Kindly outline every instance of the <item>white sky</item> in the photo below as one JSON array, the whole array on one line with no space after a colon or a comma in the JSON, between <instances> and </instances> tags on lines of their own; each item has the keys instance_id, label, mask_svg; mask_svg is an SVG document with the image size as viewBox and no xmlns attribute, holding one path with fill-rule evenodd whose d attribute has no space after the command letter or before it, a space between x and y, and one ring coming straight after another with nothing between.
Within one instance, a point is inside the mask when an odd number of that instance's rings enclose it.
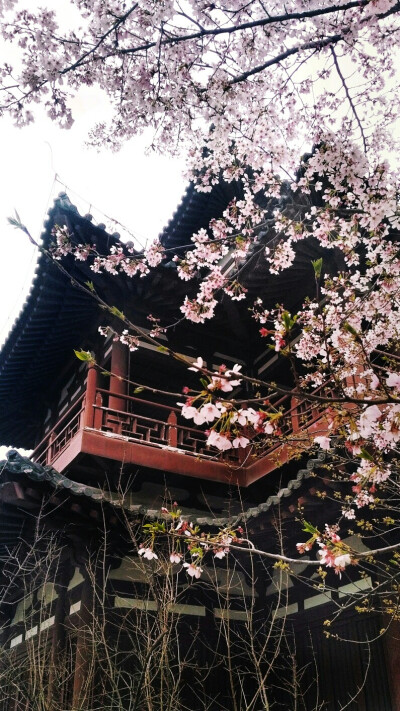
<instances>
[{"instance_id":1,"label":"white sky","mask_svg":"<svg viewBox=\"0 0 400 711\"><path fill-rule=\"evenodd\" d=\"M36 257L35 250L23 233L9 226L6 219L16 210L35 238L39 238L47 212L57 194L65 189L71 200L83 214L90 212L103 222L96 209L119 221L135 234L142 243L156 236L172 215L186 186L181 174L183 166L178 160L152 155L145 155L145 140L139 139L129 142L118 154L104 150L98 153L84 145L88 130L107 107L102 95L95 90L83 89L75 103L76 122L71 130L61 130L43 115L34 125L21 129L15 128L9 119L0 119L0 225L1 247L0 270L0 343L4 339L20 309L30 284ZM113 231L122 231L116 224Z\"/></svg>"},{"instance_id":2,"label":"white sky","mask_svg":"<svg viewBox=\"0 0 400 711\"><path fill-rule=\"evenodd\" d=\"M106 117L110 109L105 96L98 90L84 87L74 102L74 126L69 130L60 130L42 111L33 125L22 129L15 128L8 117L0 120L0 345L4 341L24 302L32 281L37 256L36 251L23 233L8 225L7 218L17 211L35 239L39 239L47 212L58 193L64 190L82 214L90 212L101 222L107 222L99 213L118 220L143 243L154 238L170 219L186 187L186 182L182 176L184 165L180 160L145 154L147 142L144 137L128 142L118 154L104 150L99 152L84 146L87 135L98 119ZM52 0L36 4L30 0L25 3L31 10L40 5L52 5L63 11L64 22L69 15L70 7L68 0ZM9 45L0 43L1 60L14 60L15 56ZM8 448L0 447L0 461ZM112 230L122 232L116 224Z\"/></svg>"},{"instance_id":3,"label":"white sky","mask_svg":"<svg viewBox=\"0 0 400 711\"><path fill-rule=\"evenodd\" d=\"M156 236L172 215L184 191L186 184L182 177L183 163L155 155L145 155L145 143L143 139L129 142L119 153L97 152L84 146L88 130L102 111L104 99L98 91L84 89L76 103L76 122L70 131L60 130L45 116L33 125L23 129L15 128L9 119L0 119L0 237L1 241L0 262L0 344L5 339L26 298L32 279L37 256L36 251L22 232L8 225L7 217L14 214L15 208L36 240L40 236L47 212L57 194L65 189L82 214L89 212L100 218L95 208L122 223L143 242ZM0 447L0 461L7 448ZM113 231L121 231L117 224ZM56 173L61 182L55 181Z\"/></svg>"}]
</instances>

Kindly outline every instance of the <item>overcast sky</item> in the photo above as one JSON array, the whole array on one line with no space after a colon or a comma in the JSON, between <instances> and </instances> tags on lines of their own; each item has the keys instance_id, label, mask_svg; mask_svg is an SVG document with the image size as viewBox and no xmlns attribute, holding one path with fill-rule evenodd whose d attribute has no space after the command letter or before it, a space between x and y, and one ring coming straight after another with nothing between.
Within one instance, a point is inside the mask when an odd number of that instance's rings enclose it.
<instances>
[{"instance_id":1,"label":"overcast sky","mask_svg":"<svg viewBox=\"0 0 400 711\"><path fill-rule=\"evenodd\" d=\"M7 219L16 210L35 238L39 238L47 211L60 191L66 190L70 198L83 213L100 211L124 224L143 242L155 237L171 216L185 188L182 172L184 166L177 160L145 155L146 140L142 138L128 143L118 154L104 150L99 153L84 146L88 133L99 119L106 119L111 110L105 95L97 89L84 87L73 102L74 126L69 130L61 130L42 112L35 110L37 118L35 124L23 129L17 129L8 118L0 119L0 235L1 239L0 278L0 344L3 342L23 303L31 281L36 257L34 249L23 234L8 226ZM43 3L32 0L19 0L19 6L32 10L43 5L55 9L64 29L78 20L80 16L68 0L47 0ZM18 51L8 43L0 42L1 61L7 60L14 65L18 62Z\"/></svg>"},{"instance_id":2,"label":"overcast sky","mask_svg":"<svg viewBox=\"0 0 400 711\"><path fill-rule=\"evenodd\" d=\"M22 307L32 280L37 254L25 235L7 224L7 217L17 211L36 239L40 237L47 211L60 191L66 190L71 200L84 214L90 211L102 221L100 211L124 224L142 242L156 236L172 215L187 184L182 177L183 164L160 156L146 155L144 139L130 142L118 154L105 151L98 153L84 145L88 129L93 123L104 101L96 91L84 90L76 104L76 124L68 131L61 131L44 116L32 126L22 129L16 129L8 119L0 119L0 236L1 240L0 277L0 340L2 344ZM4 455L5 448L0 447L0 460ZM117 224L112 231L121 231Z\"/></svg>"},{"instance_id":3,"label":"overcast sky","mask_svg":"<svg viewBox=\"0 0 400 711\"><path fill-rule=\"evenodd\" d=\"M143 242L156 236L173 213L185 188L185 182L182 177L183 165L177 161L154 155L145 155L145 140L141 139L129 142L118 154L105 151L97 152L85 146L85 139L89 130L101 112L107 111L107 105L99 91L84 89L75 103L75 125L68 131L59 129L44 115L33 125L23 129L16 129L9 119L0 119L0 224L1 246L0 277L0 343L4 339L22 304L31 280L36 257L35 250L24 235L7 224L7 217L16 210L35 238L39 238L47 212L57 194L65 189L71 200L84 213L91 211L98 217L98 211L121 222ZM116 225L113 231L120 231Z\"/></svg>"},{"instance_id":4,"label":"overcast sky","mask_svg":"<svg viewBox=\"0 0 400 711\"><path fill-rule=\"evenodd\" d=\"M85 146L88 133L99 117L106 118L109 108L107 100L99 90L85 87L79 93L73 108L75 122L71 130L61 130L39 111L36 122L27 128L17 129L7 117L0 119L0 237L1 241L0 262L0 345L4 341L25 300L31 284L37 257L36 251L23 233L8 225L7 217L17 211L35 239L39 239L47 213L58 193L65 190L83 215L90 211L99 221L109 223L102 215L118 220L143 243L156 237L172 215L186 187L182 174L184 162L146 153L147 140L143 137L127 143L119 153L112 153L105 150L98 152ZM0 43L1 60L11 57L9 46ZM71 6L66 0L59 0L58 8ZM121 232L120 226L111 224L112 230ZM5 448L0 446L0 459L4 456ZM29 5L32 10L35 3L30 0Z\"/></svg>"}]
</instances>

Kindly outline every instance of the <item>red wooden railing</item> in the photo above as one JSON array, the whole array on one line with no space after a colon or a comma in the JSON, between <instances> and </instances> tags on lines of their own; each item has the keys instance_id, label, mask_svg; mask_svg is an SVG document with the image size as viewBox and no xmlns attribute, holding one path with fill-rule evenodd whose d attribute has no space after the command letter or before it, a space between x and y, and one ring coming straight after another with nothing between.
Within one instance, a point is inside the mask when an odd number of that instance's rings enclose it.
<instances>
[{"instance_id":1,"label":"red wooden railing","mask_svg":"<svg viewBox=\"0 0 400 711\"><path fill-rule=\"evenodd\" d=\"M190 455L207 459L214 458L216 453L206 447L207 436L203 430L186 425L180 414L179 408L97 387L97 371L93 368L89 370L86 393L77 400L46 435L33 452L32 458L43 465L53 463L79 431L88 428L114 436L126 438L150 447L166 447L180 450ZM306 430L321 418L326 405L316 405L302 398L285 395L274 402L274 410L283 412L279 422L279 426L283 439ZM247 453L242 450L229 450L223 455L223 460L238 466L246 459ZM260 451L260 456L264 457L281 446L282 437L271 439ZM330 395L329 383L314 391L320 395ZM116 397L121 404L121 410L109 406L110 401L114 403Z\"/></svg>"},{"instance_id":2,"label":"red wooden railing","mask_svg":"<svg viewBox=\"0 0 400 711\"><path fill-rule=\"evenodd\" d=\"M83 393L73 405L67 410L54 427L50 430L36 447L32 455L33 460L43 465L51 464L54 460L66 447L82 426L82 417L84 413L85 405L85 394Z\"/></svg>"},{"instance_id":3,"label":"red wooden railing","mask_svg":"<svg viewBox=\"0 0 400 711\"><path fill-rule=\"evenodd\" d=\"M187 426L178 422L180 409L162 404L98 388L96 392L96 398L94 406L94 418L93 425L95 429L128 437L149 445L161 445L183 449L195 454L211 454L205 452L206 436L204 431ZM118 410L107 405L109 398L116 396L125 402L125 410Z\"/></svg>"}]
</instances>

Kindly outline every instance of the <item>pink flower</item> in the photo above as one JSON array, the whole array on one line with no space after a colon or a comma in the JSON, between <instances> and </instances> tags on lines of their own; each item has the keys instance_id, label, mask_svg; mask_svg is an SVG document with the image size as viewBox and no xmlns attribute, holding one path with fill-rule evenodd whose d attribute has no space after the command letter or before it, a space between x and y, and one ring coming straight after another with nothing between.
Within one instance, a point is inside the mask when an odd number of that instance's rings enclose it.
<instances>
[{"instance_id":1,"label":"pink flower","mask_svg":"<svg viewBox=\"0 0 400 711\"><path fill-rule=\"evenodd\" d=\"M201 567L196 565L192 562L190 563L185 563L184 562L183 567L187 568L187 572L189 576L198 579L200 578L203 571Z\"/></svg>"},{"instance_id":2,"label":"pink flower","mask_svg":"<svg viewBox=\"0 0 400 711\"><path fill-rule=\"evenodd\" d=\"M180 563L182 557L181 554L180 554L176 552L172 552L170 555L170 562L172 563L176 563L176 564Z\"/></svg>"},{"instance_id":3,"label":"pink flower","mask_svg":"<svg viewBox=\"0 0 400 711\"><path fill-rule=\"evenodd\" d=\"M245 409L240 411L241 415L246 418L248 424L257 425L259 420L259 413L254 410L254 409L250 407L251 408Z\"/></svg>"},{"instance_id":4,"label":"pink flower","mask_svg":"<svg viewBox=\"0 0 400 711\"><path fill-rule=\"evenodd\" d=\"M381 411L377 405L373 405L366 408L359 418L359 432L362 437L367 437L374 433L376 428L377 421L382 415Z\"/></svg>"},{"instance_id":5,"label":"pink flower","mask_svg":"<svg viewBox=\"0 0 400 711\"><path fill-rule=\"evenodd\" d=\"M314 438L314 442L320 446L323 450L329 450L330 448L330 438L326 436L318 436Z\"/></svg>"},{"instance_id":6,"label":"pink flower","mask_svg":"<svg viewBox=\"0 0 400 711\"><path fill-rule=\"evenodd\" d=\"M239 410L238 412L234 412L231 417L231 421L232 423L237 422L244 427L247 423L247 419L245 415L244 416L243 411Z\"/></svg>"},{"instance_id":7,"label":"pink flower","mask_svg":"<svg viewBox=\"0 0 400 711\"><path fill-rule=\"evenodd\" d=\"M196 408L192 406L181 403L176 403L182 407L181 414L185 419L193 419L196 413L198 412Z\"/></svg>"},{"instance_id":8,"label":"pink flower","mask_svg":"<svg viewBox=\"0 0 400 711\"><path fill-rule=\"evenodd\" d=\"M220 411L214 404L210 402L202 406L199 412L202 417L204 422L211 422L215 419L220 417Z\"/></svg>"},{"instance_id":9,"label":"pink flower","mask_svg":"<svg viewBox=\"0 0 400 711\"><path fill-rule=\"evenodd\" d=\"M250 441L249 439L243 436L237 436L232 442L232 447L235 448L240 448L238 447L246 448Z\"/></svg>"},{"instance_id":10,"label":"pink flower","mask_svg":"<svg viewBox=\"0 0 400 711\"><path fill-rule=\"evenodd\" d=\"M232 448L232 444L230 440L226 436L222 435L215 430L211 430L207 440L207 446L213 446L222 451L225 451Z\"/></svg>"},{"instance_id":11,"label":"pink flower","mask_svg":"<svg viewBox=\"0 0 400 711\"><path fill-rule=\"evenodd\" d=\"M214 557L219 559L223 559L226 555L226 551L223 549L219 549L214 553Z\"/></svg>"},{"instance_id":12,"label":"pink flower","mask_svg":"<svg viewBox=\"0 0 400 711\"><path fill-rule=\"evenodd\" d=\"M353 519L355 519L355 511L351 508L343 508L342 511L342 515L346 518L350 520Z\"/></svg>"},{"instance_id":13,"label":"pink flower","mask_svg":"<svg viewBox=\"0 0 400 711\"><path fill-rule=\"evenodd\" d=\"M188 369L196 372L204 368L204 362L202 358L200 357L198 357L196 361L194 361L192 366L188 368Z\"/></svg>"},{"instance_id":14,"label":"pink flower","mask_svg":"<svg viewBox=\"0 0 400 711\"><path fill-rule=\"evenodd\" d=\"M370 387L372 390L376 390L379 386L380 382L378 377L374 374L373 374L370 380Z\"/></svg>"},{"instance_id":15,"label":"pink flower","mask_svg":"<svg viewBox=\"0 0 400 711\"><path fill-rule=\"evenodd\" d=\"M212 376L211 382L207 386L209 390L215 390L217 389L223 392L230 392L233 390L233 386L237 381L230 382L227 378L216 376Z\"/></svg>"},{"instance_id":16,"label":"pink flower","mask_svg":"<svg viewBox=\"0 0 400 711\"><path fill-rule=\"evenodd\" d=\"M400 391L400 374L394 373L390 373L386 380L386 383L388 387L394 387L399 393Z\"/></svg>"},{"instance_id":17,"label":"pink flower","mask_svg":"<svg viewBox=\"0 0 400 711\"><path fill-rule=\"evenodd\" d=\"M318 552L320 559L321 564L325 565L328 567L335 567L335 555L332 550L329 549L325 544L319 543L320 549Z\"/></svg>"},{"instance_id":18,"label":"pink flower","mask_svg":"<svg viewBox=\"0 0 400 711\"><path fill-rule=\"evenodd\" d=\"M242 365L236 364L235 364L232 369L227 370L226 373L227 376L232 377L233 375L240 376L241 374L240 372L242 368Z\"/></svg>"},{"instance_id":19,"label":"pink flower","mask_svg":"<svg viewBox=\"0 0 400 711\"><path fill-rule=\"evenodd\" d=\"M297 549L300 554L302 554L305 552L310 550L310 545L309 545L306 543L297 543L296 546Z\"/></svg>"},{"instance_id":20,"label":"pink flower","mask_svg":"<svg viewBox=\"0 0 400 711\"><path fill-rule=\"evenodd\" d=\"M138 554L144 558L150 560L154 559L158 559L158 556L154 553L153 549L149 547L145 548L146 547L142 547L138 549Z\"/></svg>"},{"instance_id":21,"label":"pink flower","mask_svg":"<svg viewBox=\"0 0 400 711\"><path fill-rule=\"evenodd\" d=\"M346 553L338 556L334 559L334 563L336 571L337 572L343 570L348 565L352 562L350 554Z\"/></svg>"}]
</instances>

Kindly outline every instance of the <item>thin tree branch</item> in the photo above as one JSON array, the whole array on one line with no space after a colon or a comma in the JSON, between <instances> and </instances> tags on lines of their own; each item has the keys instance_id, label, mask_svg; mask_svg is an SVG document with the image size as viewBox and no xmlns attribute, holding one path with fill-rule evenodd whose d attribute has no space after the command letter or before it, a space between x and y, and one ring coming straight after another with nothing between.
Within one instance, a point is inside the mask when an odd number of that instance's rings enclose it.
<instances>
[{"instance_id":1,"label":"thin tree branch","mask_svg":"<svg viewBox=\"0 0 400 711\"><path fill-rule=\"evenodd\" d=\"M352 98L349 91L346 81L339 65L337 57L335 50L333 46L331 46L330 49L336 69L341 81L347 98L355 118L360 130L361 136L363 143L364 153L367 154L367 148L366 139L363 127Z\"/></svg>"}]
</instances>

